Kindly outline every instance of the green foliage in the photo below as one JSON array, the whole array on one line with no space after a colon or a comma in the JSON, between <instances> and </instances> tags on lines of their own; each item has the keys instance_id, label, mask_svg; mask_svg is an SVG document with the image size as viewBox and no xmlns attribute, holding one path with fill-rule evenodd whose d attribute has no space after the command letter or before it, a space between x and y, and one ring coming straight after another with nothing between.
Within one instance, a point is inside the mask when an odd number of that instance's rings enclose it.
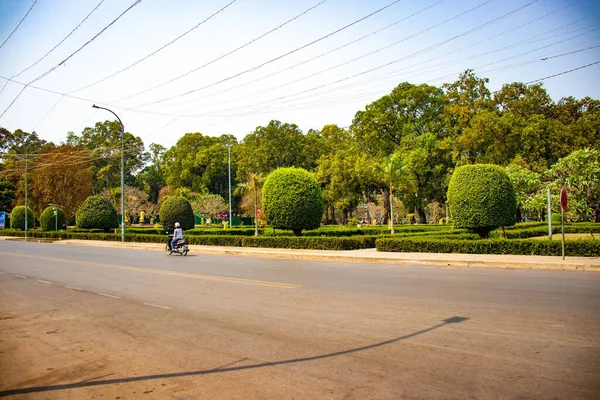
<instances>
[{"instance_id":1,"label":"green foliage","mask_svg":"<svg viewBox=\"0 0 600 400\"><path fill-rule=\"evenodd\" d=\"M484 237L492 230L501 226L510 226L516 224L516 198L513 185L504 169L494 165L478 164L476 165L466 165L456 169L450 181L448 191L448 201L453 223L456 228L465 228L473 231Z\"/></svg>"},{"instance_id":2,"label":"green foliage","mask_svg":"<svg viewBox=\"0 0 600 400\"><path fill-rule=\"evenodd\" d=\"M245 237L242 241L242 246L247 247L281 248L298 249L338 250L350 250L370 248L375 248L376 237L372 236L357 236L346 238L322 237L275 237L263 236L261 237Z\"/></svg>"},{"instance_id":3,"label":"green foliage","mask_svg":"<svg viewBox=\"0 0 600 400\"><path fill-rule=\"evenodd\" d=\"M263 206L265 215L269 224L276 229L291 229L298 237L303 229L317 229L320 225L324 210L324 203L321 189L317 181L310 173L303 169L291 167L277 169L268 176L263 189Z\"/></svg>"},{"instance_id":4,"label":"green foliage","mask_svg":"<svg viewBox=\"0 0 600 400\"><path fill-rule=\"evenodd\" d=\"M556 177L555 188L557 193L562 187L566 187L569 197L569 209L575 212L581 220L587 221L591 219L600 217L600 150L585 149L574 151L566 157L559 160L550 170L550 175Z\"/></svg>"},{"instance_id":5,"label":"green foliage","mask_svg":"<svg viewBox=\"0 0 600 400\"><path fill-rule=\"evenodd\" d=\"M66 220L64 212L60 209L52 206L49 206L42 212L39 219L42 230L47 231L51 231L55 230L62 229L63 224L66 224ZM54 212L56 209L57 215L55 216Z\"/></svg>"},{"instance_id":6,"label":"green foliage","mask_svg":"<svg viewBox=\"0 0 600 400\"><path fill-rule=\"evenodd\" d=\"M266 174L283 167L300 167L310 169L315 168L316 160L319 156L319 148L318 143L312 135L304 135L297 125L273 120L266 127L260 126L245 137L240 150L239 166L242 176L251 173Z\"/></svg>"},{"instance_id":7,"label":"green foliage","mask_svg":"<svg viewBox=\"0 0 600 400\"><path fill-rule=\"evenodd\" d=\"M16 229L25 230L25 206L16 206L12 211L10 217L10 226L12 229ZM28 229L34 228L35 221L35 217L34 213L31 208L27 207L27 225Z\"/></svg>"},{"instance_id":8,"label":"green foliage","mask_svg":"<svg viewBox=\"0 0 600 400\"><path fill-rule=\"evenodd\" d=\"M85 229L102 229L106 232L118 227L119 225L118 217L112 204L108 199L100 195L95 195L87 198L79 208L76 215L76 223L77 227Z\"/></svg>"},{"instance_id":9,"label":"green foliage","mask_svg":"<svg viewBox=\"0 0 600 400\"><path fill-rule=\"evenodd\" d=\"M166 184L176 188L185 187L196 193L215 193L224 197L228 195L228 149L224 144L236 144L236 138L231 135L222 135L218 137L211 137L197 132L186 134L178 140L177 144L164 153L162 171ZM236 176L237 167L236 158L236 147L231 148L231 157L232 177ZM236 182L231 183L235 186Z\"/></svg>"},{"instance_id":10,"label":"green foliage","mask_svg":"<svg viewBox=\"0 0 600 400\"><path fill-rule=\"evenodd\" d=\"M186 199L182 197L176 197L172 196L167 198L162 204L159 214L160 215L160 219L163 229L170 231L174 229L175 222L179 222L183 230L194 229L194 214L190 202Z\"/></svg>"},{"instance_id":11,"label":"green foliage","mask_svg":"<svg viewBox=\"0 0 600 400\"><path fill-rule=\"evenodd\" d=\"M4 179L0 179L0 210L10 210L13 202L15 200L16 196L14 185L9 181ZM0 169L1 172L1 166Z\"/></svg>"},{"instance_id":12,"label":"green foliage","mask_svg":"<svg viewBox=\"0 0 600 400\"><path fill-rule=\"evenodd\" d=\"M96 192L101 192L103 189L120 186L121 172L121 157L115 157L115 149L120 149L122 141L121 125L117 120L111 121L106 120L105 122L97 122L94 127L86 127L79 136L72 133L67 136L67 144L84 147L90 151L89 158L91 162L90 169L92 173ZM133 173L143 167L147 157L142 139L126 131L123 136L125 148L127 152L124 160L125 184L130 185L135 181Z\"/></svg>"},{"instance_id":13,"label":"green foliage","mask_svg":"<svg viewBox=\"0 0 600 400\"><path fill-rule=\"evenodd\" d=\"M376 246L378 251L397 252L419 252L442 253L487 254L539 255L552 256L561 256L561 241L553 240L514 240L492 239L475 240L428 238L385 238L377 239ZM565 251L569 256L584 257L597 257L600 252L600 240L574 240L566 242Z\"/></svg>"}]
</instances>

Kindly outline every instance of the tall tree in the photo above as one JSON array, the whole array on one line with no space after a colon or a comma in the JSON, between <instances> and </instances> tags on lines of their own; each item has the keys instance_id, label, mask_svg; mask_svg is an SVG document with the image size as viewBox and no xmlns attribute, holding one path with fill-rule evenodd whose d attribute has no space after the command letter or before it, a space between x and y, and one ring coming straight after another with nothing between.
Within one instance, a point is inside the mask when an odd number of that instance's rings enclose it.
<instances>
[{"instance_id":1,"label":"tall tree","mask_svg":"<svg viewBox=\"0 0 600 400\"><path fill-rule=\"evenodd\" d=\"M322 152L316 170L316 178L322 187L326 210L325 215L326 222L336 223L335 214L335 208L343 211L344 219L347 221L350 212L355 209L361 198L361 184L365 182L360 169L370 163L360 163L360 158L365 156L358 149L354 139L349 132L335 125L326 125L320 133L322 144Z\"/></svg>"},{"instance_id":2,"label":"tall tree","mask_svg":"<svg viewBox=\"0 0 600 400\"><path fill-rule=\"evenodd\" d=\"M180 138L176 145L165 152L164 157L163 172L166 184L176 188L183 187L190 188L193 192L202 193L208 192L218 194L224 197L228 197L229 180L228 165L228 153L227 144L236 145L235 137L231 135L223 135L219 137L211 137L196 133L189 133ZM235 186L236 166L235 160L236 146L231 148L232 186Z\"/></svg>"},{"instance_id":3,"label":"tall tree","mask_svg":"<svg viewBox=\"0 0 600 400\"><path fill-rule=\"evenodd\" d=\"M163 173L163 156L167 149L163 145L152 143L149 147L149 152L148 163L137 175L138 187L148 195L149 201L154 203L158 203L159 190L166 185Z\"/></svg>"},{"instance_id":4,"label":"tall tree","mask_svg":"<svg viewBox=\"0 0 600 400\"><path fill-rule=\"evenodd\" d=\"M316 160L315 153L319 151L317 134L313 133L305 137L300 129L294 124L283 123L272 119L266 127L260 126L245 137L239 149L238 167L242 176L252 173L259 174L266 174L280 167L298 167L310 170L314 169Z\"/></svg>"},{"instance_id":5,"label":"tall tree","mask_svg":"<svg viewBox=\"0 0 600 400\"><path fill-rule=\"evenodd\" d=\"M82 146L61 145L47 152L39 154L34 167L31 172L30 195L35 205L34 209L39 215L49 203L60 205L67 219L73 219L78 208L92 192L93 187L92 177L89 166L88 152Z\"/></svg>"},{"instance_id":6,"label":"tall tree","mask_svg":"<svg viewBox=\"0 0 600 400\"><path fill-rule=\"evenodd\" d=\"M71 132L67 136L67 144L86 148L90 153L91 164L90 168L93 176L95 193L100 193L103 189L116 187L120 187L121 175L121 126L119 121L108 121L102 122L97 122L94 127L86 127L79 137ZM144 151L143 141L129 132L124 132L124 157L125 185L135 185L135 173L142 168L146 160L147 155Z\"/></svg>"}]
</instances>

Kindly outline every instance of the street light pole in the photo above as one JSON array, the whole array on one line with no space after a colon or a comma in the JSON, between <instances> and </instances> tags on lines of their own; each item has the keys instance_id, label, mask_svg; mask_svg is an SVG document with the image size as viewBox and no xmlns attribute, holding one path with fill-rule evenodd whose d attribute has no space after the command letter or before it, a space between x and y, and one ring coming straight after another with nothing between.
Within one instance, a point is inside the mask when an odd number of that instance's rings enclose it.
<instances>
[{"instance_id":1,"label":"street light pole","mask_svg":"<svg viewBox=\"0 0 600 400\"><path fill-rule=\"evenodd\" d=\"M48 203L48 205L53 207L55 219L55 231L58 231L58 210L63 208L65 208L57 204L52 203Z\"/></svg>"},{"instance_id":2,"label":"street light pole","mask_svg":"<svg viewBox=\"0 0 600 400\"><path fill-rule=\"evenodd\" d=\"M228 143L228 144L225 145L228 147L228 165L229 185L229 226L231 229L232 225L232 211L231 190L231 163L230 150L232 145Z\"/></svg>"},{"instance_id":3,"label":"street light pole","mask_svg":"<svg viewBox=\"0 0 600 400\"><path fill-rule=\"evenodd\" d=\"M28 238L28 146L30 145L27 145L25 151L25 162L26 166L25 171L25 239L27 242Z\"/></svg>"},{"instance_id":4,"label":"street light pole","mask_svg":"<svg viewBox=\"0 0 600 400\"><path fill-rule=\"evenodd\" d=\"M108 111L114 115L120 123L121 127L121 238L123 243L125 240L125 232L124 211L125 207L124 206L124 195L125 197L124 188L124 126L121 120L118 115L109 109L103 107L97 106L94 103L93 108L102 109Z\"/></svg>"},{"instance_id":5,"label":"street light pole","mask_svg":"<svg viewBox=\"0 0 600 400\"><path fill-rule=\"evenodd\" d=\"M25 202L25 239L27 242L28 238L28 151L29 145L32 143L28 143L25 147Z\"/></svg>"}]
</instances>

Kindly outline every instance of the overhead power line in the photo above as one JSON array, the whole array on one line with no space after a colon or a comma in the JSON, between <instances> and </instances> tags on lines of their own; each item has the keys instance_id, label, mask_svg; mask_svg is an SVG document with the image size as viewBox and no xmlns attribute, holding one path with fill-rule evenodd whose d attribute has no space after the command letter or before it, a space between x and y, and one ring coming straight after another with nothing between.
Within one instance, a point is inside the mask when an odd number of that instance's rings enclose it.
<instances>
[{"instance_id":1,"label":"overhead power line","mask_svg":"<svg viewBox=\"0 0 600 400\"><path fill-rule=\"evenodd\" d=\"M403 38L392 43L370 52L322 70L288 82L279 85L264 89L264 90L233 99L229 99L223 102L214 104L213 105L221 104L243 99L268 92L277 89L299 82L303 81L333 70L351 63L373 55L387 49L434 29L463 16L480 8L494 0L488 0L488 1L480 4L474 7L449 18L409 36ZM195 99L190 101L195 101Z\"/></svg>"},{"instance_id":2,"label":"overhead power line","mask_svg":"<svg viewBox=\"0 0 600 400\"><path fill-rule=\"evenodd\" d=\"M24 17L23 17L15 28L4 41L0 46L0 50L12 36L18 29L22 23L24 21L31 11L36 4L38 0L34 0L33 4L31 6L28 10Z\"/></svg>"},{"instance_id":3,"label":"overhead power line","mask_svg":"<svg viewBox=\"0 0 600 400\"><path fill-rule=\"evenodd\" d=\"M528 6L538 1L539 0L534 0L524 6L518 8L486 22L473 28L456 35L448 39L444 40L426 48L400 58L350 76L342 78L330 83L323 84L319 86L296 93L282 96L277 98L259 103L254 103L252 106L274 102L306 93L316 90L338 83L381 69L388 66L423 54L450 42L460 37L468 35L489 26L498 21L503 19ZM489 1L482 3L485 4L489 3Z\"/></svg>"},{"instance_id":4,"label":"overhead power line","mask_svg":"<svg viewBox=\"0 0 600 400\"><path fill-rule=\"evenodd\" d=\"M106 0L101 0L95 7L76 27L66 36L57 44L52 48L44 55L39 59L28 67L24 69L20 72L12 76L11 79L13 79L19 76L27 71L39 63L55 50L66 40L94 13L102 4ZM1 94L8 83L8 80L0 91Z\"/></svg>"},{"instance_id":5,"label":"overhead power line","mask_svg":"<svg viewBox=\"0 0 600 400\"><path fill-rule=\"evenodd\" d=\"M347 43L291 66L280 70L246 82L215 93L204 95L191 100L182 102L169 104L169 105L163 107L171 107L196 101L205 98L211 97L215 95L222 95L222 94L272 77L306 64L313 61L333 53L365 39L411 18L421 13L442 3L445 0L439 0L439 1L423 8L411 14L396 21Z\"/></svg>"},{"instance_id":6,"label":"overhead power line","mask_svg":"<svg viewBox=\"0 0 600 400\"><path fill-rule=\"evenodd\" d=\"M98 33L85 43L79 48L58 64L25 85L0 116L1 119L5 114L12 106L26 89L30 85L50 74L60 66L63 65L70 59L78 53L89 44L93 41L115 23L125 14L143 0L136 0L131 6L124 11L115 19Z\"/></svg>"},{"instance_id":7,"label":"overhead power line","mask_svg":"<svg viewBox=\"0 0 600 400\"><path fill-rule=\"evenodd\" d=\"M182 97L213 86L220 84L245 74L259 69L269 64L295 53L334 35L358 23L363 21L401 1L402 0L395 0L387 5L365 16L330 33L306 44L272 59L263 63L238 73L205 86L198 88L176 95L160 100L134 107L135 108L139 108L168 101L178 97Z\"/></svg>"},{"instance_id":8,"label":"overhead power line","mask_svg":"<svg viewBox=\"0 0 600 400\"><path fill-rule=\"evenodd\" d=\"M294 21L327 1L328 0L321 0L320 2L297 15L267 32L236 48L235 49L216 58L206 63L183 74L152 87L123 98L113 101L116 103L129 99L148 92L171 83L191 74L216 62L244 48L257 41L278 30L284 26Z\"/></svg>"},{"instance_id":9,"label":"overhead power line","mask_svg":"<svg viewBox=\"0 0 600 400\"><path fill-rule=\"evenodd\" d=\"M205 23L237 1L238 0L232 0L227 4L223 7L193 27L169 42L159 48L153 52L145 56L137 61L122 69L101 79L87 85L74 90L69 93L74 93L96 85L107 80L116 76L126 71L148 59L185 36Z\"/></svg>"},{"instance_id":10,"label":"overhead power line","mask_svg":"<svg viewBox=\"0 0 600 400\"><path fill-rule=\"evenodd\" d=\"M591 63L575 68L565 71L551 75L545 77L530 81L525 83L526 85L542 81L548 79L563 75L592 66L598 64L600 64L600 60L595 62Z\"/></svg>"}]
</instances>

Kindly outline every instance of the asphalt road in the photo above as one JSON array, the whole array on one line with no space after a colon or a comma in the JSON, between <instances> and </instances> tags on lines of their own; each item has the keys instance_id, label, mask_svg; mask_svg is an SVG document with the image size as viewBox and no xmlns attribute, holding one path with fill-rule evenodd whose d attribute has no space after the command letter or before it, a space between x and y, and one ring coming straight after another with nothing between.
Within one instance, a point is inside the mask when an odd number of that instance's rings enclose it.
<instances>
[{"instance_id":1,"label":"asphalt road","mask_svg":"<svg viewBox=\"0 0 600 400\"><path fill-rule=\"evenodd\" d=\"M0 398L24 399L376 399L599 399L600 391L600 276L597 272L462 268L328 262L217 255L169 256L153 251L0 241Z\"/></svg>"}]
</instances>

